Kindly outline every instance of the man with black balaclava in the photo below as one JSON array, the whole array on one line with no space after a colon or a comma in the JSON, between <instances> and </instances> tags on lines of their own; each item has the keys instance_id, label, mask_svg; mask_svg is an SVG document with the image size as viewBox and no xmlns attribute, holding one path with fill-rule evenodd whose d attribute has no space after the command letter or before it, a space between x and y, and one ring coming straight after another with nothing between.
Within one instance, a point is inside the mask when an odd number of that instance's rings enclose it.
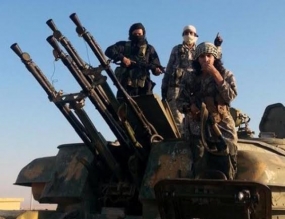
<instances>
[{"instance_id":1,"label":"man with black balaclava","mask_svg":"<svg viewBox=\"0 0 285 219\"><path fill-rule=\"evenodd\" d=\"M120 63L120 66L115 69L115 74L117 78L126 91L130 96L137 96L149 94L152 94L152 90L155 85L155 83L151 81L149 69L152 73L157 76L161 74L160 63L159 58L153 46L149 44L146 39L146 32L143 24L139 23L135 23L130 27L129 32L129 41L120 41L108 47L105 52L105 55L116 63ZM122 99L122 93L118 89L117 97L120 102ZM119 142L117 140L109 143L113 146L118 146Z\"/></svg>"},{"instance_id":2,"label":"man with black balaclava","mask_svg":"<svg viewBox=\"0 0 285 219\"><path fill-rule=\"evenodd\" d=\"M130 27L129 32L129 41L120 41L108 47L105 52L105 55L116 63L120 62L120 66L116 68L115 73L116 76L129 95L134 96L149 94L152 94L152 90L155 85L155 83L151 81L149 69L156 76L160 75L162 72L160 63L159 58L153 46L149 44L146 39L146 32L143 24L139 23L135 23ZM121 99L122 95L118 90L117 97Z\"/></svg>"}]
</instances>

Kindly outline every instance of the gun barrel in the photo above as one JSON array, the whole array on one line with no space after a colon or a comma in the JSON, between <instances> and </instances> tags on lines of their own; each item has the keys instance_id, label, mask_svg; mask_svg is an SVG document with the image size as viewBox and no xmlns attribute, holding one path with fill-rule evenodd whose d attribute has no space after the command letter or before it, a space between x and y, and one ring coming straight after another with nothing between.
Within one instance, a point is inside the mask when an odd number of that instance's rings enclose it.
<instances>
[{"instance_id":1,"label":"gun barrel","mask_svg":"<svg viewBox=\"0 0 285 219\"><path fill-rule=\"evenodd\" d=\"M21 59L22 57L22 53L23 53L18 44L16 43L12 44L10 47Z\"/></svg>"},{"instance_id":2,"label":"gun barrel","mask_svg":"<svg viewBox=\"0 0 285 219\"><path fill-rule=\"evenodd\" d=\"M82 25L76 13L74 13L70 15L70 18L74 23L77 27L77 33L81 35L83 32L84 34L85 29Z\"/></svg>"},{"instance_id":3,"label":"gun barrel","mask_svg":"<svg viewBox=\"0 0 285 219\"><path fill-rule=\"evenodd\" d=\"M62 51L59 46L57 42L53 36L48 36L50 37L46 37L48 38L46 39L50 45L54 48L54 50L60 53Z\"/></svg>"},{"instance_id":4,"label":"gun barrel","mask_svg":"<svg viewBox=\"0 0 285 219\"><path fill-rule=\"evenodd\" d=\"M36 79L57 107L62 113L72 126L79 136L83 141L96 158L98 154L94 153L96 148L104 158L112 171L115 172L118 179L122 179L122 173L121 169L119 165L113 156L108 149L100 139L98 132L87 115L83 109L75 109L77 116L77 118L71 110L67 105L57 101L57 95L58 93L52 85L46 78L40 69L31 59L32 58L26 59L22 58L23 54L27 54L27 57L30 57L28 53L23 53L19 46L16 44L12 44L11 48L22 60L26 67L32 74ZM49 39L50 42L53 43L53 39Z\"/></svg>"},{"instance_id":5,"label":"gun barrel","mask_svg":"<svg viewBox=\"0 0 285 219\"><path fill-rule=\"evenodd\" d=\"M84 71L92 71L94 68L82 60L81 58L75 49L69 41L64 35L62 35L58 29L56 29L53 34L53 35L56 39L65 49L80 70L84 73ZM111 91L110 93L110 88L108 84L107 83L103 83L98 86L95 86L94 89L108 110L116 120L117 121L119 121L117 114L118 103L116 98L115 97ZM84 75L90 84L92 84L95 78L97 81L99 77L103 78L102 74L101 76L98 75L94 77L93 75L88 75L84 74ZM52 21L47 21L48 24ZM49 39L50 42L54 39ZM50 43L54 44L54 41ZM57 34L60 33L61 35Z\"/></svg>"},{"instance_id":6,"label":"gun barrel","mask_svg":"<svg viewBox=\"0 0 285 219\"><path fill-rule=\"evenodd\" d=\"M46 23L51 29L53 31L57 31L58 30L55 24L52 19L49 19Z\"/></svg>"},{"instance_id":7,"label":"gun barrel","mask_svg":"<svg viewBox=\"0 0 285 219\"><path fill-rule=\"evenodd\" d=\"M49 83L47 79L42 73L40 69L35 65L34 64L29 54L25 52L24 51L23 53L18 44L14 43L16 44L12 44L10 48L16 53L23 62L28 70L29 70L40 84L44 89L48 95L50 99L54 99L55 97L55 92L56 94L54 87Z\"/></svg>"},{"instance_id":8,"label":"gun barrel","mask_svg":"<svg viewBox=\"0 0 285 219\"><path fill-rule=\"evenodd\" d=\"M118 139L123 145L129 145L129 141L126 135L126 134L122 128L115 119L113 115L107 110L105 105L100 98L93 88L92 84L89 83L89 82L83 74L82 72L75 64L71 59L70 56L66 55L60 48L53 36L50 36L46 39L55 50L58 53L59 57L64 64L72 74L83 90L88 96L93 105L94 105L105 120L109 126L110 128Z\"/></svg>"},{"instance_id":9,"label":"gun barrel","mask_svg":"<svg viewBox=\"0 0 285 219\"><path fill-rule=\"evenodd\" d=\"M122 92L124 100L126 101L131 108L135 115L137 115L138 120L142 123L143 127L145 127L147 134L148 132L151 137L153 134L158 134L154 127L150 124L144 116L140 109L135 102L128 94L123 87L115 75L109 64L109 63L106 58L100 47L94 39L89 32L87 32L80 22L76 14L75 13L71 15L70 16L70 17L76 25L77 26L76 30L79 35L82 36L89 46L101 64L105 69L105 70L110 78L113 82L117 89Z\"/></svg>"},{"instance_id":10,"label":"gun barrel","mask_svg":"<svg viewBox=\"0 0 285 219\"><path fill-rule=\"evenodd\" d=\"M68 53L72 58L80 69L82 70L88 68L86 63L82 60L75 49L67 39L65 36L63 36L56 26L54 22L53 23L52 19L51 19L46 22L49 27L53 30L53 35L61 44L66 50ZM55 43L53 42L52 42L53 44ZM51 40L53 39L48 39Z\"/></svg>"},{"instance_id":11,"label":"gun barrel","mask_svg":"<svg viewBox=\"0 0 285 219\"><path fill-rule=\"evenodd\" d=\"M34 77L39 83L45 91L50 99L55 99L57 93L55 89L45 76L37 65L33 62L31 58L27 59L22 59L23 54L27 54L26 58L27 57L30 57L28 53L23 53L19 46L16 43L11 46L11 48L21 59L28 70ZM84 129L81 123L76 122L76 117L72 114L71 113L70 109L64 105L59 104L55 102L56 105L68 120L85 143L86 137L86 135L81 131Z\"/></svg>"}]
</instances>

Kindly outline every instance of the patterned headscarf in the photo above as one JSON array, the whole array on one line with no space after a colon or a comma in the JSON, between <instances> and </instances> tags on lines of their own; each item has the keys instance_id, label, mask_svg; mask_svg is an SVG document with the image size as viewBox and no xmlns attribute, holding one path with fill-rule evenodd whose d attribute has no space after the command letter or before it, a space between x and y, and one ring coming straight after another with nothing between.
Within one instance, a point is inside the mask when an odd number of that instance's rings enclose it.
<instances>
[{"instance_id":1,"label":"patterned headscarf","mask_svg":"<svg viewBox=\"0 0 285 219\"><path fill-rule=\"evenodd\" d=\"M198 59L199 56L206 53L212 54L216 59L219 59L219 56L217 48L214 44L208 42L204 42L202 43L201 43L197 46L195 51L194 60Z\"/></svg>"}]
</instances>

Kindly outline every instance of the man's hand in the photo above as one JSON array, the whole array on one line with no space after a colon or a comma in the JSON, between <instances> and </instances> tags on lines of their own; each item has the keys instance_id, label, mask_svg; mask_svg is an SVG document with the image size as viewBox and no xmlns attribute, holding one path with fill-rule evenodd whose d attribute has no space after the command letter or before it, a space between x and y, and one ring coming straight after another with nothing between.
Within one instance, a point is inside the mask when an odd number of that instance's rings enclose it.
<instances>
[{"instance_id":1,"label":"man's hand","mask_svg":"<svg viewBox=\"0 0 285 219\"><path fill-rule=\"evenodd\" d=\"M219 73L217 69L216 69L214 65L207 63L203 63L201 66L202 73L203 72L207 73L213 76L214 74Z\"/></svg>"},{"instance_id":2,"label":"man's hand","mask_svg":"<svg viewBox=\"0 0 285 219\"><path fill-rule=\"evenodd\" d=\"M122 61L126 67L128 67L132 64L131 60L125 57L122 59Z\"/></svg>"},{"instance_id":3,"label":"man's hand","mask_svg":"<svg viewBox=\"0 0 285 219\"><path fill-rule=\"evenodd\" d=\"M212 76L217 84L217 85L221 85L222 84L224 79L223 78L220 73L214 66L214 65L207 63L206 63L201 66L201 70L206 73L207 73Z\"/></svg>"},{"instance_id":4,"label":"man's hand","mask_svg":"<svg viewBox=\"0 0 285 219\"><path fill-rule=\"evenodd\" d=\"M157 67L156 69L155 67L154 75L158 76L159 75L163 72L162 71L161 69Z\"/></svg>"},{"instance_id":5,"label":"man's hand","mask_svg":"<svg viewBox=\"0 0 285 219\"><path fill-rule=\"evenodd\" d=\"M218 33L214 41L214 45L217 47L221 46L223 41L222 37L218 34L220 33Z\"/></svg>"}]
</instances>

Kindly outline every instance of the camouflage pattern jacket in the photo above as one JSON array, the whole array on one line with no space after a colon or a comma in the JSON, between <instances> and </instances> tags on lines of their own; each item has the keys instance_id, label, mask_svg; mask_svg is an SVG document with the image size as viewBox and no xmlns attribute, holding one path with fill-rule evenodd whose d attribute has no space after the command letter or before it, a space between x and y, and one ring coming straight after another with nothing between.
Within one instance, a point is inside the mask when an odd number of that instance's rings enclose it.
<instances>
[{"instance_id":1,"label":"camouflage pattern jacket","mask_svg":"<svg viewBox=\"0 0 285 219\"><path fill-rule=\"evenodd\" d=\"M168 86L174 86L178 85L178 87L181 80L175 80L177 79L175 74L177 69L182 69L186 71L191 71L192 69L192 63L196 46L196 45L190 49L185 43L174 46L171 52L169 60L166 68L166 72L162 80L162 84L161 89L164 90L168 88Z\"/></svg>"},{"instance_id":2,"label":"camouflage pattern jacket","mask_svg":"<svg viewBox=\"0 0 285 219\"><path fill-rule=\"evenodd\" d=\"M188 126L192 134L196 135L200 135L201 131L199 121L192 116L191 117L191 113L184 109L190 109L191 104L195 104L199 109L198 103L204 102L205 98L211 97L215 100L218 94L223 103L228 107L233 99L237 96L237 88L234 76L232 72L225 70L224 80L221 86L218 86L215 82L212 76L204 77L203 79L201 75L197 75L195 71L190 74L187 74L183 79L180 93L176 102L178 110L183 113L190 114L190 118ZM229 110L222 116L222 120L217 124L221 131L224 137L233 140L237 140L237 136L235 128L235 124Z\"/></svg>"}]
</instances>

